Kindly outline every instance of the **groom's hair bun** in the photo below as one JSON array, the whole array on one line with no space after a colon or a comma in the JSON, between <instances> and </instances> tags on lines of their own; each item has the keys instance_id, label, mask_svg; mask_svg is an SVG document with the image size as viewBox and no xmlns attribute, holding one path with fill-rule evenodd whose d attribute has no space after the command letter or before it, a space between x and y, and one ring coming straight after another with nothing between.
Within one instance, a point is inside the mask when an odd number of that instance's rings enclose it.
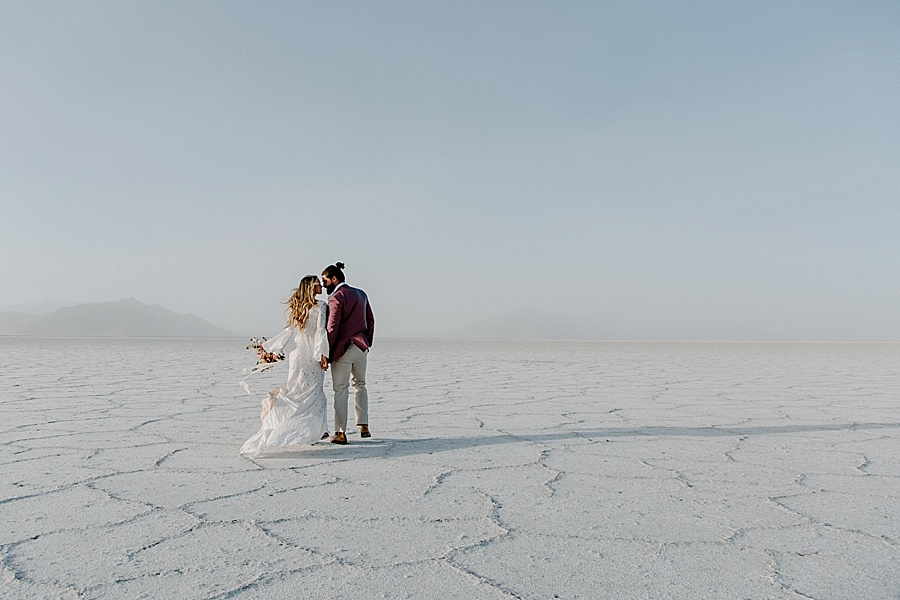
<instances>
[{"instance_id":1,"label":"groom's hair bun","mask_svg":"<svg viewBox=\"0 0 900 600\"><path fill-rule=\"evenodd\" d=\"M343 273L344 264L341 262L337 262L336 264L330 265L324 269L322 275L337 279L338 281L343 283L345 281L345 277Z\"/></svg>"}]
</instances>

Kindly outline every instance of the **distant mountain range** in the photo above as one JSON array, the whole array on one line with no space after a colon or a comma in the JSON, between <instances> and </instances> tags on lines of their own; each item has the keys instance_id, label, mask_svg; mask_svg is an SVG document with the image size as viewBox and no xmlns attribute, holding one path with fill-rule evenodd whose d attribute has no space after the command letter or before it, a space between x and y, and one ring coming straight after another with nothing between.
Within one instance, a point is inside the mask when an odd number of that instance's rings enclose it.
<instances>
[{"instance_id":1,"label":"distant mountain range","mask_svg":"<svg viewBox=\"0 0 900 600\"><path fill-rule=\"evenodd\" d=\"M51 337L235 337L233 333L212 324L193 314L178 314L158 305L147 305L133 298L128 298L115 302L87 303L69 307L64 306L52 312L32 314L26 312L0 311L0 335ZM26 303L22 308L31 308L34 303Z\"/></svg>"}]
</instances>

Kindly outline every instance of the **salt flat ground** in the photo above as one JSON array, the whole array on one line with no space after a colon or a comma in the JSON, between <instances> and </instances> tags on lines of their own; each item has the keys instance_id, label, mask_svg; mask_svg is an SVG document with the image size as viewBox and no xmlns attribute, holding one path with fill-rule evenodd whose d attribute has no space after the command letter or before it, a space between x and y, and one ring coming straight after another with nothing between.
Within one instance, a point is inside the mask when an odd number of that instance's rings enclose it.
<instances>
[{"instance_id":1,"label":"salt flat ground","mask_svg":"<svg viewBox=\"0 0 900 600\"><path fill-rule=\"evenodd\" d=\"M246 460L236 450L258 427L258 403L237 386L241 368L254 360L241 340L0 340L0 597L7 598L686 598L900 598L900 343L558 343L381 341L370 355L371 441L352 435L347 447L321 443L279 458ZM254 383L261 390L276 382L281 370Z\"/></svg>"}]
</instances>

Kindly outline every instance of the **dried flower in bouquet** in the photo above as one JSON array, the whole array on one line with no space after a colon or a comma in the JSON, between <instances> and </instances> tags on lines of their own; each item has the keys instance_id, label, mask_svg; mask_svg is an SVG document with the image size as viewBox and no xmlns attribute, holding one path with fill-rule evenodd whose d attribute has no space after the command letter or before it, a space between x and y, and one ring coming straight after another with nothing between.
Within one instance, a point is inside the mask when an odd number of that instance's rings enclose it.
<instances>
[{"instance_id":1,"label":"dried flower in bouquet","mask_svg":"<svg viewBox=\"0 0 900 600\"><path fill-rule=\"evenodd\" d=\"M256 374L269 369L285 359L284 354L269 353L264 350L263 343L268 339L263 337L261 338L251 338L249 343L245 348L249 350L255 350L259 356L255 366L251 368L245 368L242 372L244 377L239 383L246 393L253 395L246 381L249 376ZM266 411L265 407L266 400L264 400L264 415Z\"/></svg>"},{"instance_id":2,"label":"dried flower in bouquet","mask_svg":"<svg viewBox=\"0 0 900 600\"><path fill-rule=\"evenodd\" d=\"M278 354L264 351L263 344L268 338L263 337L261 338L251 338L250 343L245 349L251 349L256 351L258 355L258 359L257 364L265 364L283 361L285 358L284 354Z\"/></svg>"}]
</instances>

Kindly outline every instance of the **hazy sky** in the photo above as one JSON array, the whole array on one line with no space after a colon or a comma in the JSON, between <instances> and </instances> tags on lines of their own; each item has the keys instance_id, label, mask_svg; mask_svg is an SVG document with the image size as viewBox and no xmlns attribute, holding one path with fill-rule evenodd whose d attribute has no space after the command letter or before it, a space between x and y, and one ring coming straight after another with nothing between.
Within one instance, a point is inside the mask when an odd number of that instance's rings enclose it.
<instances>
[{"instance_id":1,"label":"hazy sky","mask_svg":"<svg viewBox=\"0 0 900 600\"><path fill-rule=\"evenodd\" d=\"M538 310L563 323L586 320L605 338L900 339L900 1L476 2L41 2L4 2L0 14L0 307L44 296L84 302L133 298L194 314L241 334L270 335L281 325L282 301L301 277L338 260L346 262L348 282L368 290L382 335L441 334L481 320Z\"/></svg>"}]
</instances>

